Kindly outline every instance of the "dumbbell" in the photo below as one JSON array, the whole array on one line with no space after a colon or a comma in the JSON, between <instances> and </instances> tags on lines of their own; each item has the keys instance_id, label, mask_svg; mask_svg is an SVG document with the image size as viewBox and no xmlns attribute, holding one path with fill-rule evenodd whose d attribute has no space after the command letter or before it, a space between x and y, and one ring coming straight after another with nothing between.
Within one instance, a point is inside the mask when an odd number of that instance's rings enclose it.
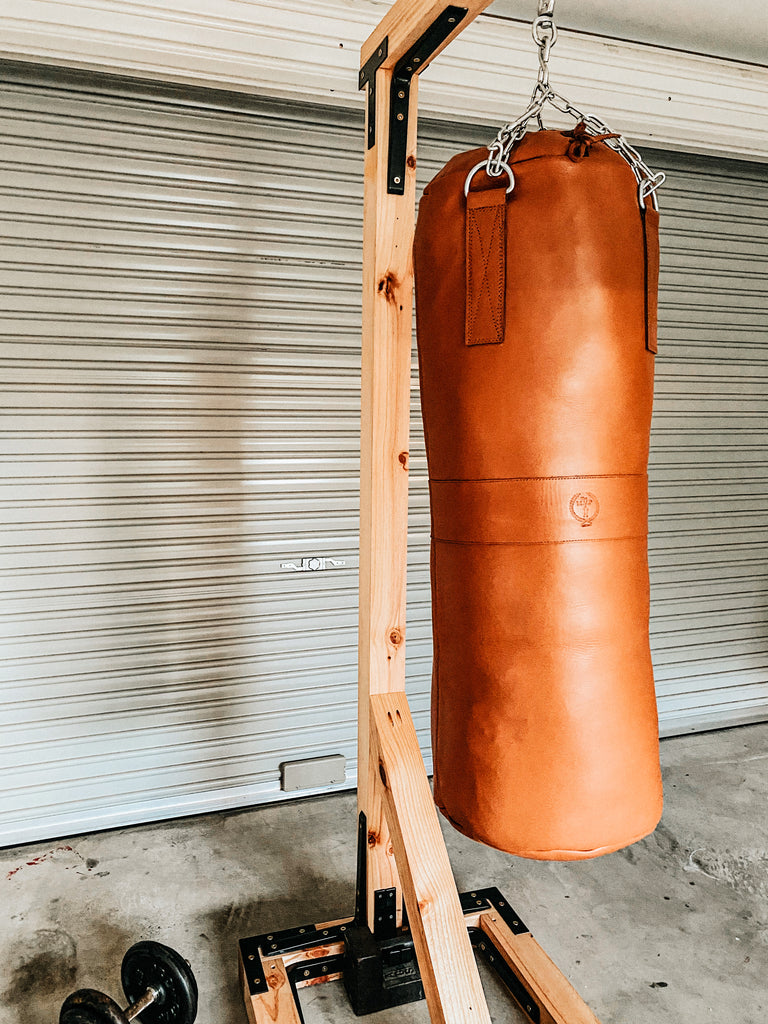
<instances>
[{"instance_id":1,"label":"dumbbell","mask_svg":"<svg viewBox=\"0 0 768 1024\"><path fill-rule=\"evenodd\" d=\"M141 1024L193 1024L197 1013L198 993L196 981L187 961L172 948L153 941L142 941L131 947L124 956L121 967L121 981L129 1006L124 1010L106 994L90 989L82 989L71 994L61 1007L59 1024L128 1024L141 1015Z\"/></svg>"}]
</instances>

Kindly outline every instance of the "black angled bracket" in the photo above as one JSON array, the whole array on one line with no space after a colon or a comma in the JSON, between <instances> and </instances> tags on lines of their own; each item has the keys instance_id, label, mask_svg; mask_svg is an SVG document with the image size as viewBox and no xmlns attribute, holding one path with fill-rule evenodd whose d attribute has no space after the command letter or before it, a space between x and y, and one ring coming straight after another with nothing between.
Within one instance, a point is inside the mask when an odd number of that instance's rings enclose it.
<instances>
[{"instance_id":1,"label":"black angled bracket","mask_svg":"<svg viewBox=\"0 0 768 1024\"><path fill-rule=\"evenodd\" d=\"M367 88L367 149L372 148L376 140L375 126L376 122L376 73L388 54L388 37L385 37L380 45L359 72L359 89Z\"/></svg>"},{"instance_id":2,"label":"black angled bracket","mask_svg":"<svg viewBox=\"0 0 768 1024\"><path fill-rule=\"evenodd\" d=\"M435 51L455 29L467 14L467 7L449 6L438 17L414 45L395 66L391 84L389 117L390 121L388 161L387 190L389 194L403 194L405 189L405 177L410 89L412 77L419 72Z\"/></svg>"},{"instance_id":3,"label":"black angled bracket","mask_svg":"<svg viewBox=\"0 0 768 1024\"><path fill-rule=\"evenodd\" d=\"M467 8L453 5L447 7L394 67L391 84L389 115L387 190L389 194L402 195L405 190L405 184L410 88L413 76L419 73L437 49L454 31L467 14ZM388 50L388 37L360 70L360 88L368 87L367 147L371 148L375 143L376 72L386 57Z\"/></svg>"}]
</instances>

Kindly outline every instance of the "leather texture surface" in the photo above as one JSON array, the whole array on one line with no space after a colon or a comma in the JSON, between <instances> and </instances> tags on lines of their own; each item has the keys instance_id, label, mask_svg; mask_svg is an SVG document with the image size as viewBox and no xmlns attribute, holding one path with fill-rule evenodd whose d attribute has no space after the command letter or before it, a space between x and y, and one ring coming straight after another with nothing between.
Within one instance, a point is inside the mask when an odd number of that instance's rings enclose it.
<instances>
[{"instance_id":1,"label":"leather texture surface","mask_svg":"<svg viewBox=\"0 0 768 1024\"><path fill-rule=\"evenodd\" d=\"M478 171L465 198L466 173L488 155L484 148L455 156L428 185L421 200L414 247L419 365L431 496L434 656L432 716L436 803L459 830L484 843L527 858L567 860L597 856L625 846L654 830L662 808L657 715L648 635L647 466L653 388L659 215L639 208L635 178L626 162L606 145L554 130L527 134L511 154L516 186L500 205L500 181Z\"/></svg>"}]
</instances>

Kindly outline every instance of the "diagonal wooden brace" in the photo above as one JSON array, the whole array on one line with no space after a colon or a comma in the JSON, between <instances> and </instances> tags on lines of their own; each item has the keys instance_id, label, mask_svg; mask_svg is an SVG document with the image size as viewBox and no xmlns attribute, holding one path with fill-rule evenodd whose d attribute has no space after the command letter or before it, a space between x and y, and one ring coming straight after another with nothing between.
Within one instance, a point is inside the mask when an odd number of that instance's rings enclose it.
<instances>
[{"instance_id":1,"label":"diagonal wooden brace","mask_svg":"<svg viewBox=\"0 0 768 1024\"><path fill-rule=\"evenodd\" d=\"M370 699L371 753L377 764L384 807L431 1020L435 1024L491 1024L472 949L407 700L404 691L372 695Z\"/></svg>"}]
</instances>

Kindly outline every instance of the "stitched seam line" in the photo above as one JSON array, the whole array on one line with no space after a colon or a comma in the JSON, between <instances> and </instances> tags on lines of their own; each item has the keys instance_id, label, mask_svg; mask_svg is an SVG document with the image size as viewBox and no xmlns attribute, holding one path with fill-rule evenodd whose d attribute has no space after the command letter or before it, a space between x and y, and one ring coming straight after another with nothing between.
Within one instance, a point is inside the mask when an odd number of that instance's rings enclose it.
<instances>
[{"instance_id":1,"label":"stitched seam line","mask_svg":"<svg viewBox=\"0 0 768 1024\"><path fill-rule=\"evenodd\" d=\"M630 473L620 474L588 474L569 476L533 476L511 477L477 478L431 478L430 483L440 483L444 482L459 483L487 483L518 481L556 481L637 478L645 478L647 473Z\"/></svg>"},{"instance_id":2,"label":"stitched seam line","mask_svg":"<svg viewBox=\"0 0 768 1024\"><path fill-rule=\"evenodd\" d=\"M474 236L476 228L476 210L468 211L468 258L467 273L469 278L467 299L468 305L468 314L467 333L469 338L473 336L475 321L477 313L477 305L475 297L475 279L473 255L474 251Z\"/></svg>"},{"instance_id":3,"label":"stitched seam line","mask_svg":"<svg viewBox=\"0 0 768 1024\"><path fill-rule=\"evenodd\" d=\"M503 282L500 276L497 296L495 304L488 274L492 254L496 254L498 259L503 259L503 249L504 239L500 237L497 244L497 235L501 235L502 208L498 206L483 207L485 220L491 220L488 249L484 252L482 242L482 233L478 215L479 210L475 208L468 210L468 227L469 256L467 271L469 279L467 301L467 343L471 345L475 344L496 343L502 340L502 330L501 313L504 294ZM487 293L490 312L496 332L491 338L476 337L475 330L481 295ZM477 270L478 253L481 269Z\"/></svg>"},{"instance_id":4,"label":"stitched seam line","mask_svg":"<svg viewBox=\"0 0 768 1024\"><path fill-rule=\"evenodd\" d=\"M436 537L431 538L434 542L456 546L481 547L514 546L536 546L557 545L579 543L597 543L645 538L649 535L645 533L600 538L589 537L555 540L529 541L461 541L444 539Z\"/></svg>"},{"instance_id":5,"label":"stitched seam line","mask_svg":"<svg viewBox=\"0 0 768 1024\"><path fill-rule=\"evenodd\" d=\"M489 275L489 268L492 254L494 250L494 244L499 227L499 207L494 207L492 213L487 219L491 220L489 235L489 243L487 252L483 254L482 245L482 238L478 233L478 243L482 259L482 285L487 292L491 315L498 337L499 329L498 301L494 304ZM497 256L500 245L496 251Z\"/></svg>"}]
</instances>

